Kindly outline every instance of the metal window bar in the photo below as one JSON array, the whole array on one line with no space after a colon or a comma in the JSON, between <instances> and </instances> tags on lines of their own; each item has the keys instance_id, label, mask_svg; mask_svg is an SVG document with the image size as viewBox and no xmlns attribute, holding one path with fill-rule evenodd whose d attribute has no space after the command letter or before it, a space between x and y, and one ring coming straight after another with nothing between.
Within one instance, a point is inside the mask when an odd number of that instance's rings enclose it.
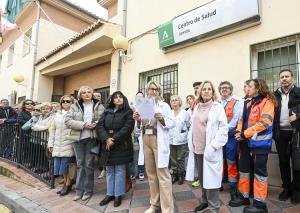
<instances>
[{"instance_id":1,"label":"metal window bar","mask_svg":"<svg viewBox=\"0 0 300 213\"><path fill-rule=\"evenodd\" d=\"M52 188L54 188L53 165L53 160L47 149L48 131L39 131L39 132L28 130L30 131L26 131L22 130L18 124L4 124L0 126L0 158L4 160L14 164L22 168L34 176L48 185Z\"/></svg>"},{"instance_id":2,"label":"metal window bar","mask_svg":"<svg viewBox=\"0 0 300 213\"><path fill-rule=\"evenodd\" d=\"M140 72L139 79L139 91L142 91L145 95L145 87L148 82L152 80L157 82L161 84L162 88L162 96L168 104L170 101L170 97L173 95L177 95L178 93L178 64L168 66L149 71L141 73Z\"/></svg>"},{"instance_id":3,"label":"metal window bar","mask_svg":"<svg viewBox=\"0 0 300 213\"><path fill-rule=\"evenodd\" d=\"M266 82L271 90L276 90L279 85L279 77L278 75L279 71L285 68L288 68L292 70L294 74L295 84L299 85L298 77L299 75L299 61L297 60L298 56L297 51L298 47L297 47L295 42L291 43L291 39L285 39L284 41L286 45L281 44L281 39L275 40L277 41L266 42L262 44L255 45L252 49L257 52L257 69L252 69L251 72L252 77L256 71L258 78L262 78L266 80ZM273 48L272 47L273 44L275 44Z\"/></svg>"}]
</instances>

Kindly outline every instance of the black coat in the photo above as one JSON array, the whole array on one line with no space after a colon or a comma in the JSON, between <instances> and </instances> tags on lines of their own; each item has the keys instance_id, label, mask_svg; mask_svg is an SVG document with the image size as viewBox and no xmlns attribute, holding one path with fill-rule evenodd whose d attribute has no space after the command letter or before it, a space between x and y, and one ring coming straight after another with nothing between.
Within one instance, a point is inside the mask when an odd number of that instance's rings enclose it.
<instances>
[{"instance_id":1,"label":"black coat","mask_svg":"<svg viewBox=\"0 0 300 213\"><path fill-rule=\"evenodd\" d=\"M281 97L282 95L278 88L274 93L275 96L277 101L278 105L275 110L275 113L273 125L273 137L276 141L277 140L279 139L280 127L280 120L281 108L281 104L282 98ZM295 111L297 104L300 104L299 102L300 100L300 88L294 86L289 93L289 100L288 107L290 111L289 115L290 114L291 116L291 111ZM300 119L300 112L297 113L297 121L299 121ZM296 121L291 124L294 126Z\"/></svg>"},{"instance_id":2,"label":"black coat","mask_svg":"<svg viewBox=\"0 0 300 213\"><path fill-rule=\"evenodd\" d=\"M14 110L14 109L10 107L7 109L7 113L5 113L5 111L1 106L0 109L0 119L8 119L4 121L6 122L4 123L12 124L17 123L17 119L18 115L17 114ZM7 116L8 114L8 118Z\"/></svg>"},{"instance_id":3,"label":"black coat","mask_svg":"<svg viewBox=\"0 0 300 213\"><path fill-rule=\"evenodd\" d=\"M100 159L100 165L118 165L127 163L133 161L133 153L132 132L134 128L133 112L131 109L127 110L121 109L114 112L114 109L109 108L104 111L98 123L96 128L98 136L102 143L102 151ZM110 151L106 150L106 141L109 137L114 139L114 144Z\"/></svg>"},{"instance_id":4,"label":"black coat","mask_svg":"<svg viewBox=\"0 0 300 213\"><path fill-rule=\"evenodd\" d=\"M18 122L20 125L20 126L24 125L27 121L31 119L32 116L31 113L25 110L23 110L19 113L18 118Z\"/></svg>"}]
</instances>

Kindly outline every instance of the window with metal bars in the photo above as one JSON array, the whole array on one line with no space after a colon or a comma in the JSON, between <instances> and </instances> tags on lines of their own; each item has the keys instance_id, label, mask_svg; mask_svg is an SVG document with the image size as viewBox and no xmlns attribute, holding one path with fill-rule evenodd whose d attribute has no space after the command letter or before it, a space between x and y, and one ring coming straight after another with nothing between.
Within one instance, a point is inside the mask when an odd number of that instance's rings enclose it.
<instances>
[{"instance_id":1,"label":"window with metal bars","mask_svg":"<svg viewBox=\"0 0 300 213\"><path fill-rule=\"evenodd\" d=\"M161 85L162 89L162 96L167 103L170 103L170 97L173 95L177 95L178 93L178 64L168 66L149 71L141 73L140 72L139 79L139 91L142 91L145 95L145 87L150 80L157 82Z\"/></svg>"},{"instance_id":2,"label":"window with metal bars","mask_svg":"<svg viewBox=\"0 0 300 213\"><path fill-rule=\"evenodd\" d=\"M295 84L299 86L299 50L300 34L296 34L298 35L294 35L254 45L251 48L252 52L251 63L252 67L251 72L251 78L261 78L265 80L271 91L276 90L279 86L279 74L280 70L285 69L289 69L293 71L294 75Z\"/></svg>"}]
</instances>

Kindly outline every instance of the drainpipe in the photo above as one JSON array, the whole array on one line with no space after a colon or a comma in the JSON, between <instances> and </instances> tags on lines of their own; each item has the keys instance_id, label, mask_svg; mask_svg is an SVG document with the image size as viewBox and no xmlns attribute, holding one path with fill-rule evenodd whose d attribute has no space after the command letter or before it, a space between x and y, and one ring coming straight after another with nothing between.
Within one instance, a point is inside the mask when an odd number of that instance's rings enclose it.
<instances>
[{"instance_id":1,"label":"drainpipe","mask_svg":"<svg viewBox=\"0 0 300 213\"><path fill-rule=\"evenodd\" d=\"M32 73L31 77L30 94L30 95L29 99L33 99L34 87L35 82L35 78L36 68L35 63L37 59L37 55L38 39L39 30L40 22L40 4L39 0L36 0L37 7L36 24L35 39L34 44L35 44L34 48L33 65Z\"/></svg>"},{"instance_id":2,"label":"drainpipe","mask_svg":"<svg viewBox=\"0 0 300 213\"><path fill-rule=\"evenodd\" d=\"M124 0L123 3L123 7L122 14L123 12L122 29L122 36L126 37L127 21L127 0ZM117 77L117 90L120 90L121 86L120 84L121 82L121 78L122 62L122 58L119 54L118 60Z\"/></svg>"}]
</instances>

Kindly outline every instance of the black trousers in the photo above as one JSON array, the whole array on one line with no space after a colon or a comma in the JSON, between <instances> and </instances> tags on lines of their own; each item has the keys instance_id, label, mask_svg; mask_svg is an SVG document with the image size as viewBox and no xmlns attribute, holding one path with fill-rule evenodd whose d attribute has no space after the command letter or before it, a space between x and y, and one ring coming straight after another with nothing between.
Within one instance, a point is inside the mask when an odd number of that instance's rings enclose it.
<instances>
[{"instance_id":1,"label":"black trousers","mask_svg":"<svg viewBox=\"0 0 300 213\"><path fill-rule=\"evenodd\" d=\"M282 187L291 191L295 190L299 192L300 192L300 171L292 170L291 165L290 158L291 160L291 142L293 134L293 131L285 130L280 130L280 132L279 139L275 141L276 147L278 153L279 159L279 164L282 182L283 182ZM292 171L292 176L291 173L291 169ZM293 176L293 181L292 179Z\"/></svg>"}]
</instances>

